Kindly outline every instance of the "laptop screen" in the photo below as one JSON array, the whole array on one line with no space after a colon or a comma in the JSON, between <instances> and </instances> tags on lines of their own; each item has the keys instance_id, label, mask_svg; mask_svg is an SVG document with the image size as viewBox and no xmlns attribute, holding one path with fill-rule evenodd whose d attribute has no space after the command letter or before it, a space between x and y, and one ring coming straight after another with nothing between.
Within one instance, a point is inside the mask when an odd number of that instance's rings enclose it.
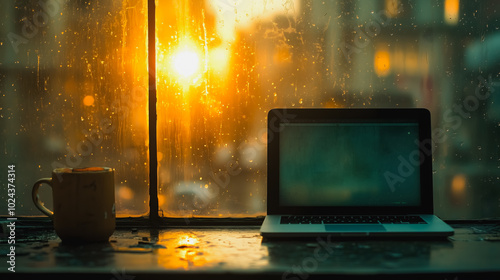
<instances>
[{"instance_id":1,"label":"laptop screen","mask_svg":"<svg viewBox=\"0 0 500 280\"><path fill-rule=\"evenodd\" d=\"M374 121L344 120L340 122L283 122L279 124L279 205L295 207L300 206L348 207L365 206L374 207L383 206L420 206L421 200L419 158L419 123L401 120L395 121Z\"/></svg>"}]
</instances>

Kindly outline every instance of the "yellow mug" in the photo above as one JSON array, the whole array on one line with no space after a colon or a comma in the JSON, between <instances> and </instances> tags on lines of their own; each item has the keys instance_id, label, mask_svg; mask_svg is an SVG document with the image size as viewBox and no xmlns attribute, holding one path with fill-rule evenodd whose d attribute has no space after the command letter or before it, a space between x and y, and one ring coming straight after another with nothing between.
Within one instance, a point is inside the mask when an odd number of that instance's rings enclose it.
<instances>
[{"instance_id":1,"label":"yellow mug","mask_svg":"<svg viewBox=\"0 0 500 280\"><path fill-rule=\"evenodd\" d=\"M38 209L52 219L56 233L60 237L63 242L99 242L108 241L115 229L115 201L114 178L114 169L106 167L90 167L86 168L62 168L54 169L52 173L52 178L43 178L35 182L32 191L32 198L35 205ZM38 194L39 187L44 183L52 187L53 206L55 211L50 210L41 203Z\"/></svg>"}]
</instances>

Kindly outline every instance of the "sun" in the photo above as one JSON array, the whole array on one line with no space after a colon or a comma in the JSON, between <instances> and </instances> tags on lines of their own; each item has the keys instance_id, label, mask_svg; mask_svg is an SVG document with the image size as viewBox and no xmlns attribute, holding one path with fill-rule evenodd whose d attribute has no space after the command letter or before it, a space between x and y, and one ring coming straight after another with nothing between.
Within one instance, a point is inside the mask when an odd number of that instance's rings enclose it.
<instances>
[{"instance_id":1,"label":"sun","mask_svg":"<svg viewBox=\"0 0 500 280\"><path fill-rule=\"evenodd\" d=\"M184 49L179 51L172 56L172 67L181 78L189 79L196 75L199 71L200 67L200 58L197 52L189 49Z\"/></svg>"}]
</instances>

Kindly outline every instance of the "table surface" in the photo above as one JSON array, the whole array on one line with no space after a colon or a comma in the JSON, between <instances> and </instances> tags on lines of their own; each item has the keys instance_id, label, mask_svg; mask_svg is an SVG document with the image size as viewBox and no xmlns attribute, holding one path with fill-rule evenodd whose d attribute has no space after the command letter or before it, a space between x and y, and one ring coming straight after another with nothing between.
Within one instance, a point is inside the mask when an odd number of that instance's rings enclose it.
<instances>
[{"instance_id":1,"label":"table surface","mask_svg":"<svg viewBox=\"0 0 500 280\"><path fill-rule=\"evenodd\" d=\"M303 240L265 240L260 235L258 226L171 228L157 230L143 229L117 229L108 243L100 244L72 245L62 243L53 230L29 229L18 229L15 247L16 257L16 273L39 273L84 275L88 273L102 276L106 279L137 279L141 275L213 275L220 279L225 275L237 276L242 279L248 276L253 279L268 276L281 279L310 279L322 275L337 275L357 277L381 275L386 279L388 275L411 275L428 274L455 280L454 275L482 275L487 279L500 275L500 224L451 224L455 229L455 235L446 239L436 240L352 240L337 240L327 237ZM0 245L0 254L4 260L9 252L10 246L4 237ZM7 273L8 264L3 260L0 273Z\"/></svg>"}]
</instances>

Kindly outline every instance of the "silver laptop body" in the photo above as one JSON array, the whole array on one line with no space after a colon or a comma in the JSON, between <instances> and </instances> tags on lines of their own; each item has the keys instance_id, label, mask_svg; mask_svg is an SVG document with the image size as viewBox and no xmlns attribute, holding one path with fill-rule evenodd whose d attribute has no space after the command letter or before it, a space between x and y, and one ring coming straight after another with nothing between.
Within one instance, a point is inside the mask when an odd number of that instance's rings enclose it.
<instances>
[{"instance_id":1,"label":"silver laptop body","mask_svg":"<svg viewBox=\"0 0 500 280\"><path fill-rule=\"evenodd\" d=\"M273 109L268 114L268 146L267 215L261 227L261 235L265 237L305 237L325 235L338 236L453 236L453 229L433 214L432 171L432 153L434 146L431 139L430 114L427 109L413 108L409 109Z\"/></svg>"}]
</instances>

